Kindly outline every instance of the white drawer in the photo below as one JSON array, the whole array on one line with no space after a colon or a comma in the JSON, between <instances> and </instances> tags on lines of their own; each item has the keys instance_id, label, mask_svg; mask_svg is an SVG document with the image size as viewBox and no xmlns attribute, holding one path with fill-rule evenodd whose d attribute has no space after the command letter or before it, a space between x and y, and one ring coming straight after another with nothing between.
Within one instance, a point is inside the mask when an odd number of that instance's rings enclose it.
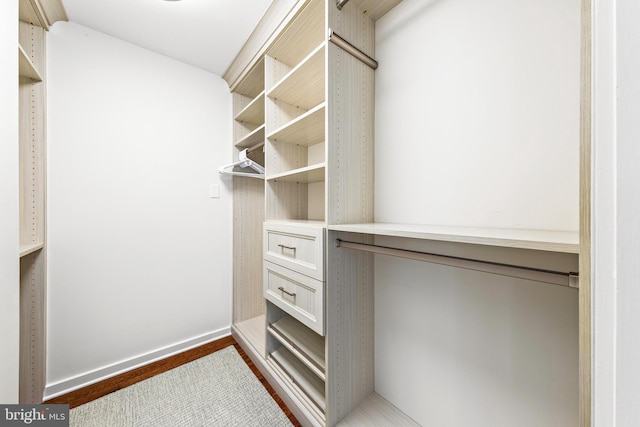
<instances>
[{"instance_id":1,"label":"white drawer","mask_svg":"<svg viewBox=\"0 0 640 427\"><path fill-rule=\"evenodd\" d=\"M265 298L320 335L324 336L324 283L270 262L264 261L264 290Z\"/></svg>"},{"instance_id":2,"label":"white drawer","mask_svg":"<svg viewBox=\"0 0 640 427\"><path fill-rule=\"evenodd\" d=\"M264 222L264 259L319 280L324 281L324 228L320 226L304 225L295 225Z\"/></svg>"}]
</instances>

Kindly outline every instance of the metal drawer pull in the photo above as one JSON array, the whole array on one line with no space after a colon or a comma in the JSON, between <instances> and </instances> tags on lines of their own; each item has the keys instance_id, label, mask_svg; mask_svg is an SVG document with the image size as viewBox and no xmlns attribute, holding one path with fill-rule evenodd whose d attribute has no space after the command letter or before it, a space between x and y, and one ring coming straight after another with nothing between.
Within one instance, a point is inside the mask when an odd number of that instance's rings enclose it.
<instances>
[{"instance_id":1,"label":"metal drawer pull","mask_svg":"<svg viewBox=\"0 0 640 427\"><path fill-rule=\"evenodd\" d=\"M279 247L283 249L288 249L294 251L296 251L296 247L287 246L282 244L278 244Z\"/></svg>"},{"instance_id":2,"label":"metal drawer pull","mask_svg":"<svg viewBox=\"0 0 640 427\"><path fill-rule=\"evenodd\" d=\"M296 295L296 293L291 293L286 290L281 286L277 288L279 289L277 290L279 290L284 293L292 297L295 297Z\"/></svg>"}]
</instances>

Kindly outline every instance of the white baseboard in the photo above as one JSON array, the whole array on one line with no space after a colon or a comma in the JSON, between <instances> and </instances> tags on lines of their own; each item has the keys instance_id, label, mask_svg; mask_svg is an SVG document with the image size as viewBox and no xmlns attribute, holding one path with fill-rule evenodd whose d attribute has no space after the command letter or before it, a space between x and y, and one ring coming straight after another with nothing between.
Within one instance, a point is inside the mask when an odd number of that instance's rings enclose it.
<instances>
[{"instance_id":1,"label":"white baseboard","mask_svg":"<svg viewBox=\"0 0 640 427\"><path fill-rule=\"evenodd\" d=\"M87 386L137 368L185 351L231 335L230 327L228 327L199 336L141 355L110 365L52 384L47 384L45 388L43 400L47 400Z\"/></svg>"}]
</instances>

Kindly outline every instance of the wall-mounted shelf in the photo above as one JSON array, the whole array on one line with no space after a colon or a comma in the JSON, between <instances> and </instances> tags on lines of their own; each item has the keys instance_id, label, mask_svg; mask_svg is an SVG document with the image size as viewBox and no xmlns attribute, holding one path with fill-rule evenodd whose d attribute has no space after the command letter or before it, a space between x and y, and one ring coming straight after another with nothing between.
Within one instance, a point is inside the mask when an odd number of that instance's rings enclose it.
<instances>
[{"instance_id":1,"label":"wall-mounted shelf","mask_svg":"<svg viewBox=\"0 0 640 427\"><path fill-rule=\"evenodd\" d=\"M265 125L261 125L261 126L257 128L236 142L235 145L238 148L248 148L253 146L259 143L264 141L265 137Z\"/></svg>"},{"instance_id":2,"label":"wall-mounted shelf","mask_svg":"<svg viewBox=\"0 0 640 427\"><path fill-rule=\"evenodd\" d=\"M429 225L378 223L367 223L363 224L353 224L331 225L327 228L331 230L384 236L403 237L420 239L494 246L578 254L579 250L578 232L568 231L536 230L493 228L468 227Z\"/></svg>"},{"instance_id":3,"label":"wall-mounted shelf","mask_svg":"<svg viewBox=\"0 0 640 427\"><path fill-rule=\"evenodd\" d=\"M283 77L281 81L275 85L271 91L267 94L270 98L286 102L291 105L300 107L309 110L324 101L325 93L324 75L325 53L325 42L315 49L299 64Z\"/></svg>"},{"instance_id":4,"label":"wall-mounted shelf","mask_svg":"<svg viewBox=\"0 0 640 427\"><path fill-rule=\"evenodd\" d=\"M43 80L41 75L32 62L27 54L22 47L23 46L18 45L19 71L19 76L26 77L39 82Z\"/></svg>"},{"instance_id":5,"label":"wall-mounted shelf","mask_svg":"<svg viewBox=\"0 0 640 427\"><path fill-rule=\"evenodd\" d=\"M272 140L305 146L309 146L325 141L325 103L322 103L303 114L276 130L267 137Z\"/></svg>"},{"instance_id":6,"label":"wall-mounted shelf","mask_svg":"<svg viewBox=\"0 0 640 427\"><path fill-rule=\"evenodd\" d=\"M267 177L268 181L297 182L300 183L310 183L321 182L325 180L325 163L322 163L313 165L283 173L278 174Z\"/></svg>"}]
</instances>

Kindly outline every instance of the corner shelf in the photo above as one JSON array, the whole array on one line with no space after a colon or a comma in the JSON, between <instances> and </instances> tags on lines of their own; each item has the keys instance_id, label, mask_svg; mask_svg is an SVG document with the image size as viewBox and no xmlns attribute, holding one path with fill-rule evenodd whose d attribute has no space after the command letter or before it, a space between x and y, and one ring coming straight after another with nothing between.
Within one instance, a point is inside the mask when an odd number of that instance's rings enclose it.
<instances>
[{"instance_id":1,"label":"corner shelf","mask_svg":"<svg viewBox=\"0 0 640 427\"><path fill-rule=\"evenodd\" d=\"M403 237L419 239L484 245L575 254L579 254L579 235L577 231L534 230L472 227L411 224L378 223L367 223L363 224L352 224L328 225L329 230L384 236Z\"/></svg>"},{"instance_id":2,"label":"corner shelf","mask_svg":"<svg viewBox=\"0 0 640 427\"><path fill-rule=\"evenodd\" d=\"M268 181L296 182L299 183L310 183L321 182L325 180L325 162L319 164L313 165L266 177Z\"/></svg>"},{"instance_id":3,"label":"corner shelf","mask_svg":"<svg viewBox=\"0 0 640 427\"><path fill-rule=\"evenodd\" d=\"M43 79L39 72L29 58L27 54L22 47L23 46L18 45L19 71L19 76L26 77L38 82L41 82Z\"/></svg>"}]
</instances>

